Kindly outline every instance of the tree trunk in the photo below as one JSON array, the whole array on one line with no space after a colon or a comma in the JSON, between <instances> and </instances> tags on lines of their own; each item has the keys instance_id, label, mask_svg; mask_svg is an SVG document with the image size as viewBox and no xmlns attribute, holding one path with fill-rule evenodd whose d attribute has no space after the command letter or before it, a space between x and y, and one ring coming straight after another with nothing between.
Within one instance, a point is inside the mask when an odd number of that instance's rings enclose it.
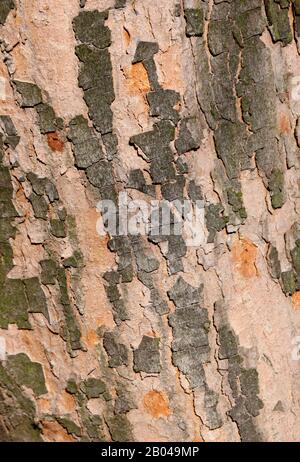
<instances>
[{"instance_id":1,"label":"tree trunk","mask_svg":"<svg viewBox=\"0 0 300 462\"><path fill-rule=\"evenodd\" d=\"M300 0L277 0L35 0L2 0L0 6L0 134L0 441L297 441L300 425L299 349L300 339L300 225L299 217L300 101ZM189 225L176 235L172 230L146 228L151 216L141 215L140 231L105 228L114 218L101 209L103 202L118 207L126 198L131 216L140 208L151 207L161 201L173 206L170 219L181 218L180 204L187 204L199 217L191 240Z\"/></svg>"}]
</instances>

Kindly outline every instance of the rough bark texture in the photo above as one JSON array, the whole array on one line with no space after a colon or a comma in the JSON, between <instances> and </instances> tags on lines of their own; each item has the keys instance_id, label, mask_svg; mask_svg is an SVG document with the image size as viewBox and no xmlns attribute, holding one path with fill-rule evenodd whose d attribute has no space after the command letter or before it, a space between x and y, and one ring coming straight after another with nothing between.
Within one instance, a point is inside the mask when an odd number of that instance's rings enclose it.
<instances>
[{"instance_id":1,"label":"rough bark texture","mask_svg":"<svg viewBox=\"0 0 300 462\"><path fill-rule=\"evenodd\" d=\"M300 234L299 207L300 149L299 98L293 96L293 81L300 76L300 2L285 0L80 0L0 0L1 61L0 66L0 338L0 441L297 441L300 428L300 367L292 354L294 338L300 334ZM99 217L95 206L100 199L114 199L124 190L131 198L148 200L152 198L205 200L206 242L197 248L186 246L184 237L100 237L95 228Z\"/></svg>"}]
</instances>

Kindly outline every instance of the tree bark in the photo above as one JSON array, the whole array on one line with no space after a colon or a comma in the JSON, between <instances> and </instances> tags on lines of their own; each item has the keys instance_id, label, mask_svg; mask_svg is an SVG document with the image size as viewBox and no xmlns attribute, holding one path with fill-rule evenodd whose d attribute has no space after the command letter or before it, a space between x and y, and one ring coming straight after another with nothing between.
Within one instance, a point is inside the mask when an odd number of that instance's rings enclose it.
<instances>
[{"instance_id":1,"label":"tree bark","mask_svg":"<svg viewBox=\"0 0 300 462\"><path fill-rule=\"evenodd\" d=\"M300 7L299 0L59 0L1 0L0 11L0 441L297 441L300 423L299 351L300 335L300 223L299 219ZM187 201L193 209L203 211L203 229L196 228L201 241L190 244L185 233L171 236L159 229L145 235L100 233L99 201L117 202L126 194L129 201Z\"/></svg>"}]
</instances>

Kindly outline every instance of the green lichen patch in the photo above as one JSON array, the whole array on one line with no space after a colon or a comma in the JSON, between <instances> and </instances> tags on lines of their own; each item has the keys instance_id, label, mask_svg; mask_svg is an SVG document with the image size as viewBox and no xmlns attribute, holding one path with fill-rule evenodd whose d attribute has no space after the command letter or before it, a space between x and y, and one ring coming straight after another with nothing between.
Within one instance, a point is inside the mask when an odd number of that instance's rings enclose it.
<instances>
[{"instance_id":1,"label":"green lichen patch","mask_svg":"<svg viewBox=\"0 0 300 462\"><path fill-rule=\"evenodd\" d=\"M221 18L223 19L213 20L209 21L208 34L208 46L210 51L213 56L217 56L224 52L229 51L229 49L233 47L234 42L233 37L233 21L229 18Z\"/></svg>"},{"instance_id":2,"label":"green lichen patch","mask_svg":"<svg viewBox=\"0 0 300 462\"><path fill-rule=\"evenodd\" d=\"M205 395L204 402L206 413L206 423L211 430L213 430L221 427L223 423L223 422L217 408L219 400L219 394L215 392L211 389L207 387L205 391Z\"/></svg>"},{"instance_id":3,"label":"green lichen patch","mask_svg":"<svg viewBox=\"0 0 300 462\"><path fill-rule=\"evenodd\" d=\"M102 135L112 132L113 128L113 113L111 108L111 104L114 100L115 96L114 92L103 94L103 86L107 88L107 84L106 86L105 83L100 83L97 87L88 89L84 93L84 99L89 109L89 115L92 120L95 127Z\"/></svg>"},{"instance_id":4,"label":"green lichen patch","mask_svg":"<svg viewBox=\"0 0 300 462\"><path fill-rule=\"evenodd\" d=\"M103 274L103 279L109 283L111 285L117 285L120 281L120 274L116 271L112 271L114 270L110 271L109 271Z\"/></svg>"},{"instance_id":5,"label":"green lichen patch","mask_svg":"<svg viewBox=\"0 0 300 462\"><path fill-rule=\"evenodd\" d=\"M245 407L248 412L254 417L258 416L260 412L259 412L264 406L262 400L257 396L259 393L258 378L258 374L256 369L243 369L240 378L241 382L242 392L246 398L245 403Z\"/></svg>"},{"instance_id":6,"label":"green lichen patch","mask_svg":"<svg viewBox=\"0 0 300 462\"><path fill-rule=\"evenodd\" d=\"M107 133L102 136L108 160L112 160L116 155L118 151L118 139L116 134L112 133Z\"/></svg>"},{"instance_id":7,"label":"green lichen patch","mask_svg":"<svg viewBox=\"0 0 300 462\"><path fill-rule=\"evenodd\" d=\"M33 403L28 397L24 395L20 386L16 381L12 374L5 368L3 363L0 363L0 413L1 417L0 428L0 437L1 441L29 442L42 441L40 434L40 430L35 422L35 407ZM9 399L6 398L9 394Z\"/></svg>"},{"instance_id":8,"label":"green lichen patch","mask_svg":"<svg viewBox=\"0 0 300 462\"><path fill-rule=\"evenodd\" d=\"M258 8L254 8L244 12L238 15L236 19L236 23L243 39L247 39L256 35L261 35L266 27L266 22L264 14L262 14L262 10L261 6Z\"/></svg>"},{"instance_id":9,"label":"green lichen patch","mask_svg":"<svg viewBox=\"0 0 300 462\"><path fill-rule=\"evenodd\" d=\"M121 322L131 319L129 317L129 315L125 305L124 300L117 300L112 303L113 307L113 314L114 320L118 326Z\"/></svg>"},{"instance_id":10,"label":"green lichen patch","mask_svg":"<svg viewBox=\"0 0 300 462\"><path fill-rule=\"evenodd\" d=\"M269 24L269 28L274 42L281 41L284 46L291 42L293 38L292 30L291 30L289 18L289 8L290 2L286 1L282 2L277 0L265 0L265 4L266 12Z\"/></svg>"},{"instance_id":11,"label":"green lichen patch","mask_svg":"<svg viewBox=\"0 0 300 462\"><path fill-rule=\"evenodd\" d=\"M0 192L1 196L0 201L0 216L3 218L14 218L18 216L18 214L13 204L12 200L7 197L5 197L8 191L7 189L3 188L0 187Z\"/></svg>"},{"instance_id":12,"label":"green lichen patch","mask_svg":"<svg viewBox=\"0 0 300 462\"><path fill-rule=\"evenodd\" d=\"M0 273L2 277L2 278L6 276L9 271L13 268L13 252L9 242L1 242L0 245Z\"/></svg>"},{"instance_id":13,"label":"green lichen patch","mask_svg":"<svg viewBox=\"0 0 300 462\"><path fill-rule=\"evenodd\" d=\"M99 415L94 415L89 412L85 412L84 414L83 423L84 427L86 430L88 436L88 440L94 441L97 442L102 442L106 441L106 439L104 435L104 425L103 418Z\"/></svg>"},{"instance_id":14,"label":"green lichen patch","mask_svg":"<svg viewBox=\"0 0 300 462\"><path fill-rule=\"evenodd\" d=\"M261 434L257 429L253 420L249 414L247 410L245 405L245 401L241 398L237 403L229 412L229 414L233 421L237 424L239 431L240 437L242 442L260 442L263 440Z\"/></svg>"},{"instance_id":15,"label":"green lichen patch","mask_svg":"<svg viewBox=\"0 0 300 462\"><path fill-rule=\"evenodd\" d=\"M36 195L41 196L44 194L46 194L48 198L51 203L52 203L60 198L59 197L57 189L55 185L47 178L41 178L32 172L27 173L27 178L31 185L33 191Z\"/></svg>"},{"instance_id":16,"label":"green lichen patch","mask_svg":"<svg viewBox=\"0 0 300 462\"><path fill-rule=\"evenodd\" d=\"M115 415L117 416L112 416L106 419L108 424L110 433L113 441L118 442L133 442L133 429L128 419L125 415Z\"/></svg>"},{"instance_id":17,"label":"green lichen patch","mask_svg":"<svg viewBox=\"0 0 300 462\"><path fill-rule=\"evenodd\" d=\"M201 300L201 296L203 289L203 284L198 287L194 287L189 284L180 276L179 276L174 285L168 292L169 297L174 303L176 307L182 308L193 305L198 305Z\"/></svg>"},{"instance_id":18,"label":"green lichen patch","mask_svg":"<svg viewBox=\"0 0 300 462\"><path fill-rule=\"evenodd\" d=\"M48 320L48 313L46 299L39 282L38 278L33 278L24 280L7 278L8 273L13 267L13 254L9 239L15 236L15 229L11 224L11 219L18 216L12 203L13 189L9 169L0 165L0 266L0 327L7 329L9 324L16 324L19 329L30 329L31 327L28 317L28 313L42 313ZM42 197L33 192L31 196L37 216L46 218L44 213L45 211L41 205ZM11 119L7 116L1 116L1 122L7 134L15 135L17 132Z\"/></svg>"},{"instance_id":19,"label":"green lichen patch","mask_svg":"<svg viewBox=\"0 0 300 462\"><path fill-rule=\"evenodd\" d=\"M210 326L207 310L200 307L203 286L197 287L193 287L186 282L182 277L179 277L172 289L168 291L168 296L174 303L176 307L176 311L169 315L169 323L173 329L172 354L173 364L186 376L192 388L202 387L205 383L205 373L202 365L208 361L210 349L208 338L208 334Z\"/></svg>"},{"instance_id":20,"label":"green lichen patch","mask_svg":"<svg viewBox=\"0 0 300 462\"><path fill-rule=\"evenodd\" d=\"M228 381L234 401L232 407L228 413L232 420L237 424L240 436L242 441L249 442L261 441L262 437L255 424L253 417L258 416L264 404L259 397L259 379L257 370L255 368L247 369L243 367L243 359L239 352L239 344L238 339L230 325L225 322L223 316L216 318L218 333L219 355L219 359L227 359L228 363Z\"/></svg>"},{"instance_id":21,"label":"green lichen patch","mask_svg":"<svg viewBox=\"0 0 300 462\"><path fill-rule=\"evenodd\" d=\"M116 367L124 365L127 366L129 365L128 351L125 345L119 342L117 337L114 333L110 332L105 332L103 339L103 345L109 357L109 367Z\"/></svg>"},{"instance_id":22,"label":"green lichen patch","mask_svg":"<svg viewBox=\"0 0 300 462\"><path fill-rule=\"evenodd\" d=\"M9 218L0 218L0 243L6 243L10 238L14 238L16 233L16 229L11 223L11 219Z\"/></svg>"},{"instance_id":23,"label":"green lichen patch","mask_svg":"<svg viewBox=\"0 0 300 462\"><path fill-rule=\"evenodd\" d=\"M83 435L82 436L81 441L105 441L104 430L104 423L102 417L98 415L91 414L87 406L88 402L88 399L85 394L80 391L78 391L76 395L77 405L78 403L78 409L83 431Z\"/></svg>"},{"instance_id":24,"label":"green lichen patch","mask_svg":"<svg viewBox=\"0 0 300 462\"><path fill-rule=\"evenodd\" d=\"M220 204L210 204L206 209L205 213L206 225L209 232L208 243L214 242L215 237L218 232L225 228L229 220L229 218L223 215L224 207Z\"/></svg>"},{"instance_id":25,"label":"green lichen patch","mask_svg":"<svg viewBox=\"0 0 300 462\"><path fill-rule=\"evenodd\" d=\"M62 268L58 268L57 275L57 279L59 284L60 292L60 300L63 305L67 305L71 303L70 302L68 291L67 280L65 270Z\"/></svg>"},{"instance_id":26,"label":"green lichen patch","mask_svg":"<svg viewBox=\"0 0 300 462\"><path fill-rule=\"evenodd\" d=\"M80 427L68 417L61 417L57 416L56 419L57 421L69 434L74 435L78 437L80 437L82 433Z\"/></svg>"},{"instance_id":27,"label":"green lichen patch","mask_svg":"<svg viewBox=\"0 0 300 462\"><path fill-rule=\"evenodd\" d=\"M68 137L72 141L75 158L75 165L79 168L86 168L92 165L100 160L104 158L103 152L98 140L93 131L88 125L88 121L82 116L78 116L71 120L69 132Z\"/></svg>"},{"instance_id":28,"label":"green lichen patch","mask_svg":"<svg viewBox=\"0 0 300 462\"><path fill-rule=\"evenodd\" d=\"M139 41L137 45L137 46L134 58L132 63L134 64L140 62L147 61L151 59L153 59L153 55L157 53L158 53L159 49L158 44L155 42L151 42Z\"/></svg>"},{"instance_id":29,"label":"green lichen patch","mask_svg":"<svg viewBox=\"0 0 300 462\"><path fill-rule=\"evenodd\" d=\"M82 63L80 67L78 81L79 81L79 85L84 91L98 86L98 93L108 101L112 101L114 97L113 81L112 76L112 65L109 51L108 49L100 50L96 50L91 48L87 45L82 44L76 47L75 51L78 58Z\"/></svg>"},{"instance_id":30,"label":"green lichen patch","mask_svg":"<svg viewBox=\"0 0 300 462\"><path fill-rule=\"evenodd\" d=\"M40 88L36 85L32 83L28 82L19 81L15 80L13 83L15 84L17 90L20 94L22 98L21 105L22 108L31 108L38 105L38 104L42 103L42 94Z\"/></svg>"},{"instance_id":31,"label":"green lichen patch","mask_svg":"<svg viewBox=\"0 0 300 462\"><path fill-rule=\"evenodd\" d=\"M32 389L36 396L39 396L47 393L47 387L46 389L44 374L42 366L40 363L32 362L28 356L24 353L18 353L20 354L8 356L7 361L6 367L10 374L14 377L19 386L25 385L28 388Z\"/></svg>"},{"instance_id":32,"label":"green lichen patch","mask_svg":"<svg viewBox=\"0 0 300 462\"><path fill-rule=\"evenodd\" d=\"M149 103L150 107L150 115L159 117L159 118L173 121L176 125L180 118L178 112L174 107L180 101L180 97L179 93L173 90L166 90L160 89L156 91L152 91L147 94L147 99Z\"/></svg>"},{"instance_id":33,"label":"green lichen patch","mask_svg":"<svg viewBox=\"0 0 300 462\"><path fill-rule=\"evenodd\" d=\"M125 8L127 0L115 0L115 3L114 8L117 9L121 8Z\"/></svg>"},{"instance_id":34,"label":"green lichen patch","mask_svg":"<svg viewBox=\"0 0 300 462\"><path fill-rule=\"evenodd\" d=\"M241 167L243 165L245 154L245 150L247 135L245 127L240 123L234 123L224 120L219 125L215 132L215 143L218 157L223 161L226 172L229 179L234 179L238 178Z\"/></svg>"},{"instance_id":35,"label":"green lichen patch","mask_svg":"<svg viewBox=\"0 0 300 462\"><path fill-rule=\"evenodd\" d=\"M50 228L52 235L58 238L65 238L67 235L65 224L65 222L61 220L57 219L54 219L50 220Z\"/></svg>"},{"instance_id":36,"label":"green lichen patch","mask_svg":"<svg viewBox=\"0 0 300 462\"><path fill-rule=\"evenodd\" d=\"M282 171L278 169L276 169L272 171L271 177L270 177L268 186L270 191L272 207L275 209L281 208L284 204L285 200L284 189L284 175Z\"/></svg>"},{"instance_id":37,"label":"green lichen patch","mask_svg":"<svg viewBox=\"0 0 300 462\"><path fill-rule=\"evenodd\" d=\"M75 33L77 39L83 43L93 45L98 48L105 48L110 46L111 42L111 34L109 28L103 25L105 21L108 17L108 11L101 12L97 11L81 11L77 17L73 21L73 26Z\"/></svg>"},{"instance_id":38,"label":"green lichen patch","mask_svg":"<svg viewBox=\"0 0 300 462\"><path fill-rule=\"evenodd\" d=\"M296 276L293 270L289 270L281 273L282 288L285 294L288 295L292 295L295 293L297 286L297 281Z\"/></svg>"},{"instance_id":39,"label":"green lichen patch","mask_svg":"<svg viewBox=\"0 0 300 462\"><path fill-rule=\"evenodd\" d=\"M114 409L115 414L125 414L131 410L133 409L137 409L138 407L136 403L134 398L128 389L123 385L125 384L121 383L117 386L116 393L117 397L116 397Z\"/></svg>"},{"instance_id":40,"label":"green lichen patch","mask_svg":"<svg viewBox=\"0 0 300 462\"><path fill-rule=\"evenodd\" d=\"M16 427L11 430L9 437L12 442L43 442L41 435L41 430L34 420L30 419L25 414L19 421Z\"/></svg>"},{"instance_id":41,"label":"green lichen patch","mask_svg":"<svg viewBox=\"0 0 300 462\"><path fill-rule=\"evenodd\" d=\"M106 386L104 382L100 379L94 378L90 378L86 380L85 380L81 386L81 390L84 392L88 399L95 398L99 398L102 394L106 392Z\"/></svg>"},{"instance_id":42,"label":"green lichen patch","mask_svg":"<svg viewBox=\"0 0 300 462\"><path fill-rule=\"evenodd\" d=\"M41 281L43 285L55 284L57 275L57 264L55 260L49 259L45 260L40 261L41 269Z\"/></svg>"},{"instance_id":43,"label":"green lichen patch","mask_svg":"<svg viewBox=\"0 0 300 462\"><path fill-rule=\"evenodd\" d=\"M243 196L241 191L237 191L233 188L229 188L228 190L227 188L227 198L228 202L232 207L233 212L234 212L243 220L247 218L247 213L243 203Z\"/></svg>"},{"instance_id":44,"label":"green lichen patch","mask_svg":"<svg viewBox=\"0 0 300 462\"><path fill-rule=\"evenodd\" d=\"M300 0L292 0L293 6L296 14L299 15L300 15Z\"/></svg>"},{"instance_id":45,"label":"green lichen patch","mask_svg":"<svg viewBox=\"0 0 300 462\"><path fill-rule=\"evenodd\" d=\"M65 207L60 206L57 210L57 215L59 219L59 220L64 221L66 221L67 216L67 212L65 208Z\"/></svg>"},{"instance_id":46,"label":"green lichen patch","mask_svg":"<svg viewBox=\"0 0 300 462\"><path fill-rule=\"evenodd\" d=\"M42 313L49 321L49 317L46 298L44 293L42 289L38 277L32 277L34 278L25 279L24 282L26 294L28 302L28 312L33 313Z\"/></svg>"},{"instance_id":47,"label":"green lichen patch","mask_svg":"<svg viewBox=\"0 0 300 462\"><path fill-rule=\"evenodd\" d=\"M296 245L291 251L291 255L293 266L294 269L298 277L300 274L300 241L298 240L296 241Z\"/></svg>"},{"instance_id":48,"label":"green lichen patch","mask_svg":"<svg viewBox=\"0 0 300 462\"><path fill-rule=\"evenodd\" d=\"M1 0L0 7L0 24L3 25L4 25L9 14L11 10L12 10L15 8L15 4L13 0Z\"/></svg>"},{"instance_id":49,"label":"green lichen patch","mask_svg":"<svg viewBox=\"0 0 300 462\"><path fill-rule=\"evenodd\" d=\"M219 329L219 344L220 342L219 357L221 359L230 358L234 357L238 355L238 345L236 337L232 330L227 326L225 325Z\"/></svg>"},{"instance_id":50,"label":"green lichen patch","mask_svg":"<svg viewBox=\"0 0 300 462\"><path fill-rule=\"evenodd\" d=\"M160 373L161 369L160 356L159 345L161 339L147 336L143 336L142 340L138 348L134 352L134 371L137 372L156 373Z\"/></svg>"},{"instance_id":51,"label":"green lichen patch","mask_svg":"<svg viewBox=\"0 0 300 462\"><path fill-rule=\"evenodd\" d=\"M69 257L63 260L63 266L66 268L70 268L70 267L74 268L78 268L83 265L82 264L83 257L81 251L79 250L75 250L72 256Z\"/></svg>"},{"instance_id":52,"label":"green lichen patch","mask_svg":"<svg viewBox=\"0 0 300 462\"><path fill-rule=\"evenodd\" d=\"M0 165L0 218L14 218L19 216L14 206L12 201L13 191L9 169L9 168Z\"/></svg>"},{"instance_id":53,"label":"green lichen patch","mask_svg":"<svg viewBox=\"0 0 300 462\"><path fill-rule=\"evenodd\" d=\"M0 115L0 120L3 126L4 133L8 136L12 136L17 135L17 132L13 122L10 116L4 115Z\"/></svg>"},{"instance_id":54,"label":"green lichen patch","mask_svg":"<svg viewBox=\"0 0 300 462\"><path fill-rule=\"evenodd\" d=\"M180 121L179 128L179 132L178 137L175 142L175 147L178 153L178 154L182 154L186 153L190 151L197 150L200 146L200 142L201 134L199 130L200 121L195 117L186 117Z\"/></svg>"},{"instance_id":55,"label":"green lichen patch","mask_svg":"<svg viewBox=\"0 0 300 462\"><path fill-rule=\"evenodd\" d=\"M111 285L107 287L105 287L105 288L108 300L112 303L118 300L120 300L121 296L121 295L117 286L115 285Z\"/></svg>"},{"instance_id":56,"label":"green lichen patch","mask_svg":"<svg viewBox=\"0 0 300 462\"><path fill-rule=\"evenodd\" d=\"M186 34L188 37L197 36L202 36L204 31L204 13L202 9L198 8L199 9L193 8L185 8L184 13L185 18L186 22Z\"/></svg>"},{"instance_id":57,"label":"green lichen patch","mask_svg":"<svg viewBox=\"0 0 300 462\"><path fill-rule=\"evenodd\" d=\"M20 139L20 138L17 133L16 129L10 117L5 115L1 115L0 118L0 124L2 125L3 135L1 133L0 137L4 136L2 140L4 144L9 146L13 149L15 149L19 143Z\"/></svg>"},{"instance_id":58,"label":"green lichen patch","mask_svg":"<svg viewBox=\"0 0 300 462\"><path fill-rule=\"evenodd\" d=\"M71 378L67 381L66 391L71 394L76 394L78 390L78 386L75 380Z\"/></svg>"},{"instance_id":59,"label":"green lichen patch","mask_svg":"<svg viewBox=\"0 0 300 462\"><path fill-rule=\"evenodd\" d=\"M111 43L111 34L109 28L103 24L108 17L108 11L101 12L95 11L81 11L77 17L73 20L73 26L76 37L81 43L76 49L77 58L82 62L79 72L79 85L84 89L84 99L89 109L89 115L97 131L104 135L112 132L113 128L113 114L110 106L115 98L113 85L112 70L110 55L108 49Z\"/></svg>"},{"instance_id":60,"label":"green lichen patch","mask_svg":"<svg viewBox=\"0 0 300 462\"><path fill-rule=\"evenodd\" d=\"M0 395L3 399L5 393L9 393L11 399L10 403L8 400L0 399L0 409L2 418L11 421L8 423L18 425L22 421L26 421L34 418L35 412L34 405L30 399L24 395L19 384L17 384L15 379L9 372L2 362L0 364Z\"/></svg>"},{"instance_id":61,"label":"green lichen patch","mask_svg":"<svg viewBox=\"0 0 300 462\"><path fill-rule=\"evenodd\" d=\"M151 177L154 184L160 184L168 180L175 178L175 171L173 161L174 160L172 151L169 145L171 141L175 139L175 127L169 120L164 120L155 124L152 131L145 132L141 134L135 135L130 138L130 143L140 148L148 159L151 165L150 170Z\"/></svg>"},{"instance_id":62,"label":"green lichen patch","mask_svg":"<svg viewBox=\"0 0 300 462\"><path fill-rule=\"evenodd\" d=\"M111 164L108 162L103 160L96 163L91 166L87 169L87 176L91 184L99 189L102 194L104 194L106 190L114 186L114 180L112 168Z\"/></svg>"},{"instance_id":63,"label":"green lichen patch","mask_svg":"<svg viewBox=\"0 0 300 462\"><path fill-rule=\"evenodd\" d=\"M72 308L69 296L67 282L66 273L64 268L58 268L57 274L57 278L59 286L60 292L60 301L63 307L65 322L66 337L69 344L72 350L82 349L81 340L81 332L75 315Z\"/></svg>"},{"instance_id":64,"label":"green lichen patch","mask_svg":"<svg viewBox=\"0 0 300 462\"><path fill-rule=\"evenodd\" d=\"M82 349L81 340L80 342L81 336L81 332L77 322L72 308L70 304L67 304L63 305L64 310L64 314L66 325L67 333L67 337L69 341L72 350L77 350Z\"/></svg>"},{"instance_id":65,"label":"green lichen patch","mask_svg":"<svg viewBox=\"0 0 300 462\"><path fill-rule=\"evenodd\" d=\"M75 117L70 121L69 126L68 138L75 144L79 144L87 141L91 138L92 134L92 131L88 124L88 121L82 116L80 115Z\"/></svg>"},{"instance_id":66,"label":"green lichen patch","mask_svg":"<svg viewBox=\"0 0 300 462\"><path fill-rule=\"evenodd\" d=\"M29 200L32 206L35 218L46 220L47 219L48 209L48 205L46 201L43 196L39 196L35 193L31 193L30 197L29 195Z\"/></svg>"},{"instance_id":67,"label":"green lichen patch","mask_svg":"<svg viewBox=\"0 0 300 462\"><path fill-rule=\"evenodd\" d=\"M37 104L36 108L39 118L39 119L38 123L40 128L40 132L43 134L51 133L63 128L63 124L61 119L56 117L55 113L53 109L50 105L45 103L42 103L38 105Z\"/></svg>"},{"instance_id":68,"label":"green lichen patch","mask_svg":"<svg viewBox=\"0 0 300 462\"><path fill-rule=\"evenodd\" d=\"M272 277L276 279L280 279L281 270L281 266L279 258L277 249L273 246L271 244L268 250L267 259L271 272Z\"/></svg>"},{"instance_id":69,"label":"green lichen patch","mask_svg":"<svg viewBox=\"0 0 300 462\"><path fill-rule=\"evenodd\" d=\"M33 192L37 195L41 196L44 194L45 188L45 178L41 178L36 175L35 173L31 172L29 172L26 176L32 187Z\"/></svg>"},{"instance_id":70,"label":"green lichen patch","mask_svg":"<svg viewBox=\"0 0 300 462\"><path fill-rule=\"evenodd\" d=\"M16 324L19 329L32 329L28 318L28 303L27 298L25 292L25 288L22 280L16 279L7 279L4 284L0 284L0 327L6 329L7 329L9 324Z\"/></svg>"},{"instance_id":71,"label":"green lichen patch","mask_svg":"<svg viewBox=\"0 0 300 462\"><path fill-rule=\"evenodd\" d=\"M293 0L292 5L293 3L293 9L295 21L295 29L297 37L299 37L300 35L300 1L298 0Z\"/></svg>"}]
</instances>

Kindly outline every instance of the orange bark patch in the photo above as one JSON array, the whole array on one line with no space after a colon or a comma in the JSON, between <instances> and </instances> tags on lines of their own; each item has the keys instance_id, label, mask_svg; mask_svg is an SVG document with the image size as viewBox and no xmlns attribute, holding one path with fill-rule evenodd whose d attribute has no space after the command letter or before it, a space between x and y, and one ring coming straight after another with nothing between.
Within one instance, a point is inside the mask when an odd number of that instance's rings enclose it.
<instances>
[{"instance_id":1,"label":"orange bark patch","mask_svg":"<svg viewBox=\"0 0 300 462\"><path fill-rule=\"evenodd\" d=\"M161 392L156 390L152 390L147 393L144 397L144 406L147 412L154 418L165 417L169 416L171 413L169 406L169 402L167 396Z\"/></svg>"},{"instance_id":2,"label":"orange bark patch","mask_svg":"<svg viewBox=\"0 0 300 462\"><path fill-rule=\"evenodd\" d=\"M76 408L76 403L74 397L70 394L65 391L63 391L60 395L57 401L57 404L62 413L68 414L74 412Z\"/></svg>"},{"instance_id":3,"label":"orange bark patch","mask_svg":"<svg viewBox=\"0 0 300 462\"><path fill-rule=\"evenodd\" d=\"M285 134L289 133L291 129L288 117L286 114L282 113L279 116L279 130L281 134Z\"/></svg>"},{"instance_id":4,"label":"orange bark patch","mask_svg":"<svg viewBox=\"0 0 300 462\"><path fill-rule=\"evenodd\" d=\"M243 277L248 278L258 276L258 273L255 262L256 264L257 247L250 241L246 239L241 239L234 244L232 251L233 258L236 263L237 268Z\"/></svg>"},{"instance_id":5,"label":"orange bark patch","mask_svg":"<svg viewBox=\"0 0 300 462\"><path fill-rule=\"evenodd\" d=\"M89 329L95 330L99 326L104 325L113 329L114 323L111 309L107 301L103 285L99 283L100 274L109 270L115 263L115 257L113 253L108 250L107 245L109 239L109 235L100 236L96 230L101 228L98 224L98 219L101 223L100 216L95 207L94 209L84 210L77 214L76 219L79 240L81 243L81 249L85 258L86 263L81 280L82 284L82 293L84 298L86 309L86 315L90 322L86 325L87 333Z\"/></svg>"},{"instance_id":6,"label":"orange bark patch","mask_svg":"<svg viewBox=\"0 0 300 462\"><path fill-rule=\"evenodd\" d=\"M294 293L291 298L292 300L293 306L295 310L300 310L300 291L298 291Z\"/></svg>"},{"instance_id":7,"label":"orange bark patch","mask_svg":"<svg viewBox=\"0 0 300 462\"><path fill-rule=\"evenodd\" d=\"M150 85L148 77L147 72L143 64L144 63L136 63L131 66L131 68L130 72L128 76L129 80L129 83L132 93L141 92L139 93L145 94L149 92L150 90Z\"/></svg>"},{"instance_id":8,"label":"orange bark patch","mask_svg":"<svg viewBox=\"0 0 300 462\"><path fill-rule=\"evenodd\" d=\"M123 28L123 32L124 40L126 48L129 46L131 39L130 35L127 29L125 28Z\"/></svg>"},{"instance_id":9,"label":"orange bark patch","mask_svg":"<svg viewBox=\"0 0 300 462\"><path fill-rule=\"evenodd\" d=\"M31 214L31 210L32 210L29 202L25 195L24 190L22 186L20 186L16 193L16 199L18 207L22 211L22 215L26 218L28 218Z\"/></svg>"},{"instance_id":10,"label":"orange bark patch","mask_svg":"<svg viewBox=\"0 0 300 462\"><path fill-rule=\"evenodd\" d=\"M99 343L99 338L96 331L92 329L93 330L90 330L86 333L85 342L86 343L88 347L93 347Z\"/></svg>"},{"instance_id":11,"label":"orange bark patch","mask_svg":"<svg viewBox=\"0 0 300 462\"><path fill-rule=\"evenodd\" d=\"M195 443L200 442L204 442L204 441L201 436L202 435L199 435L197 436L193 439L194 444Z\"/></svg>"},{"instance_id":12,"label":"orange bark patch","mask_svg":"<svg viewBox=\"0 0 300 462\"><path fill-rule=\"evenodd\" d=\"M51 404L49 399L41 398L38 400L37 401L38 407L40 412L45 414L47 413L51 413Z\"/></svg>"},{"instance_id":13,"label":"orange bark patch","mask_svg":"<svg viewBox=\"0 0 300 462\"><path fill-rule=\"evenodd\" d=\"M153 338L157 337L157 335L155 331L151 330L152 331L148 331L145 335L146 335L150 337L155 337Z\"/></svg>"},{"instance_id":14,"label":"orange bark patch","mask_svg":"<svg viewBox=\"0 0 300 462\"><path fill-rule=\"evenodd\" d=\"M64 142L61 140L56 132L52 132L47 134L47 139L49 147L54 151L58 152L62 152L64 148Z\"/></svg>"},{"instance_id":15,"label":"orange bark patch","mask_svg":"<svg viewBox=\"0 0 300 462\"><path fill-rule=\"evenodd\" d=\"M160 69L160 82L161 86L165 89L172 89L177 91L180 93L184 93L185 84L184 84L180 57L182 52L178 44L170 46L167 50L162 53L155 55L155 61Z\"/></svg>"},{"instance_id":16,"label":"orange bark patch","mask_svg":"<svg viewBox=\"0 0 300 462\"><path fill-rule=\"evenodd\" d=\"M44 440L51 442L72 442L76 440L70 435L67 432L64 428L55 421L44 421L42 422L43 430L43 434Z\"/></svg>"},{"instance_id":17,"label":"orange bark patch","mask_svg":"<svg viewBox=\"0 0 300 462\"><path fill-rule=\"evenodd\" d=\"M96 209L90 209L78 215L77 225L79 230L81 240L88 264L92 265L102 272L107 271L115 262L113 253L108 250L107 245L110 238L109 238L108 234L100 235L100 230L102 233L101 217L100 213Z\"/></svg>"}]
</instances>

